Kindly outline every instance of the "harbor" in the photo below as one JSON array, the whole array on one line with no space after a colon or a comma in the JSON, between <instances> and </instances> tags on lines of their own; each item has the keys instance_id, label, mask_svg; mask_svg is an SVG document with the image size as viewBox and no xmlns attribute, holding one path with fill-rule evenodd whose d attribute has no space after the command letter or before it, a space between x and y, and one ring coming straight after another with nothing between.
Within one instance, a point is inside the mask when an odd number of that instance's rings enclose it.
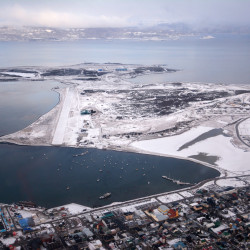
<instances>
[{"instance_id":1,"label":"harbor","mask_svg":"<svg viewBox=\"0 0 250 250\"><path fill-rule=\"evenodd\" d=\"M113 202L119 202L180 189L189 185L179 185L171 181L167 181L161 176L170 176L176 179L193 184L201 181L219 176L221 174L216 170L191 161L177 159L157 156L107 150L89 149L82 149L55 147L35 147L0 144L0 163L2 167L0 174L0 195L3 203L9 203L21 200L28 200L49 208L72 202L92 207L107 205ZM113 193L108 199L99 199L104 193ZM189 175L188 172L196 172L198 175Z\"/></svg>"},{"instance_id":2,"label":"harbor","mask_svg":"<svg viewBox=\"0 0 250 250\"><path fill-rule=\"evenodd\" d=\"M0 247L5 245L12 249L18 245L29 246L40 239L39 243L46 247L56 249L60 248L64 249L81 247L90 248L94 245L107 249L112 248L115 244L121 249L127 249L135 244L137 248L154 249L159 246L175 249L192 249L196 248L203 249L223 249L235 246L239 249L249 248L249 240L246 236L249 232L249 219L247 215L249 198L249 175L236 177L220 177L204 181L194 186L176 191L163 193L118 203L113 203L109 205L97 208L92 208L74 203L67 204L49 209L38 206L32 202L22 201L11 204L0 204L0 232L3 236L0 243ZM110 197L112 193L107 193L99 198L105 199ZM24 236L29 233L30 237L25 240ZM189 236L180 238L184 234ZM182 226L178 227L181 221Z\"/></svg>"}]
</instances>

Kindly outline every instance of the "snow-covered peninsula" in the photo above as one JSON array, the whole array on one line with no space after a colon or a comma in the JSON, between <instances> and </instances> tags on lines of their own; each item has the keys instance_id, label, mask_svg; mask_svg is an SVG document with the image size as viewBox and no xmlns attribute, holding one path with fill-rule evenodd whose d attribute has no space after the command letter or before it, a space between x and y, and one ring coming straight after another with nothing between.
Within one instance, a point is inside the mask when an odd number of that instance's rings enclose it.
<instances>
[{"instance_id":1,"label":"snow-covered peninsula","mask_svg":"<svg viewBox=\"0 0 250 250\"><path fill-rule=\"evenodd\" d=\"M173 74L175 70L167 68L166 65L153 65L149 66L116 64L109 63L103 64L86 63L72 66L55 68L25 67L0 69L0 81L24 80L29 81L45 80L54 80L65 84L63 87L52 89L60 94L60 101L51 111L41 117L31 125L18 132L0 137L0 141L24 145L49 145L75 147L93 147L103 149L109 149L187 158L205 162L217 168L222 172L227 169L226 175L249 173L250 149L250 86L195 83L168 82L162 83L152 82L152 84L134 83L129 79L142 75L146 75L150 78L154 74Z\"/></svg>"}]
</instances>

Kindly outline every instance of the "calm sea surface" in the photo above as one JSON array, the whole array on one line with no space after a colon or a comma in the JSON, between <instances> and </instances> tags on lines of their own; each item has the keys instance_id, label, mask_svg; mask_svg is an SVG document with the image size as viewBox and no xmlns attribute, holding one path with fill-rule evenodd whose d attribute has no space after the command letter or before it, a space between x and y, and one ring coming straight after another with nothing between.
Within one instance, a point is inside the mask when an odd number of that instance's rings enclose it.
<instances>
[{"instance_id":1,"label":"calm sea surface","mask_svg":"<svg viewBox=\"0 0 250 250\"><path fill-rule=\"evenodd\" d=\"M208 168L196 163L176 159L129 153L88 149L88 153L83 156L76 157L72 156L87 150L81 149L50 147L31 147L0 144L0 202L12 202L20 200L32 200L41 205L49 207L60 205L70 202L74 202L90 206L101 205L116 201L121 201L181 188L182 187L161 178L162 175L167 175L184 181L193 183L219 175L218 171ZM70 65L85 62L113 62L151 64L166 64L171 68L181 69L180 72L162 75L154 75L149 78L141 77L133 80L146 82L185 81L208 82L236 84L250 84L250 74L249 68L250 62L249 36L235 38L224 37L208 40L198 40L159 42L104 41L100 40L75 42L0 42L0 67L27 66L51 66ZM0 82L0 135L14 132L27 126L56 105L58 101L58 94L50 89L60 84L52 81L40 82L25 82ZM112 192L112 198L102 201L97 198L105 192Z\"/></svg>"},{"instance_id":2,"label":"calm sea surface","mask_svg":"<svg viewBox=\"0 0 250 250\"><path fill-rule=\"evenodd\" d=\"M64 85L57 82L51 81L34 81L36 82L28 81L15 81L13 82L0 82L0 136L6 134L12 133L24 128L29 125L36 120L42 115L46 113L54 107L58 103L59 99L59 95L56 91L51 91L52 88L57 86L64 87Z\"/></svg>"},{"instance_id":3,"label":"calm sea surface","mask_svg":"<svg viewBox=\"0 0 250 250\"><path fill-rule=\"evenodd\" d=\"M0 42L0 67L32 65L52 66L69 65L85 62L112 62L129 63L152 64L166 64L171 68L182 69L177 73L168 75L163 81L184 81L207 82L239 84L250 84L250 73L249 69L250 61L250 36L224 36L220 35L214 39L202 40L193 39L174 41L131 41L117 40L113 41L97 40L89 40L73 42Z\"/></svg>"},{"instance_id":4,"label":"calm sea surface","mask_svg":"<svg viewBox=\"0 0 250 250\"><path fill-rule=\"evenodd\" d=\"M82 149L51 147L35 147L8 145L0 145L0 192L1 202L12 202L20 200L31 200L43 206L50 207L61 205L72 202L90 206L104 205L116 201L125 201L131 199L178 189L185 187L173 183L162 178L163 174L186 182L195 183L208 178L212 178L218 176L219 172L215 170L193 162L176 159L146 155L122 152L109 151L93 149ZM107 192L112 192L112 197L106 200L99 200L98 197ZM88 153L82 156L74 157L73 155L88 151Z\"/></svg>"}]
</instances>

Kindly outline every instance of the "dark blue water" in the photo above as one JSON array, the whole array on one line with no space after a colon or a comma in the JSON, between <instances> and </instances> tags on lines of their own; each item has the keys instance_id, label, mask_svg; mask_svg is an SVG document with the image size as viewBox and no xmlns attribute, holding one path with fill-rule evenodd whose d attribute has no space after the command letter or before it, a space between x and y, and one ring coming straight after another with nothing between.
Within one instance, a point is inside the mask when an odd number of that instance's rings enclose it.
<instances>
[{"instance_id":1,"label":"dark blue water","mask_svg":"<svg viewBox=\"0 0 250 250\"><path fill-rule=\"evenodd\" d=\"M69 202L74 202L90 206L101 205L115 201L122 201L181 188L182 187L161 178L162 175L170 175L174 178L193 183L212 177L218 176L219 172L196 163L175 159L128 153L88 149L89 153L78 158L72 156L84 151L82 149L51 147L34 147L20 146L1 144L0 149L0 202L10 203L21 200L31 200L40 205L51 207L65 204ZM45 81L43 82L9 82L0 84L0 114L1 118L0 129L1 134L11 133L23 128L33 122L41 115L50 110L58 101L58 94L50 89L57 86L57 82ZM111 200L99 201L98 197L107 192L112 192ZM197 174L190 177L190 172L194 172ZM67 185L71 188L66 190Z\"/></svg>"},{"instance_id":2,"label":"dark blue water","mask_svg":"<svg viewBox=\"0 0 250 250\"><path fill-rule=\"evenodd\" d=\"M102 205L116 201L122 201L182 188L184 187L175 184L160 177L165 175L188 182L195 183L208 178L212 178L218 176L219 172L215 170L193 162L177 159L130 153L100 150L94 149L82 149L51 147L35 147L8 145L0 144L0 192L1 202L9 203L21 200L31 200L42 206L51 207L61 205L72 202L90 206L95 206ZM106 200L99 200L98 197L107 192L112 192L112 197ZM73 155L77 154L87 151L89 152L82 156L74 157ZM96 179L100 179L99 183Z\"/></svg>"},{"instance_id":3,"label":"dark blue water","mask_svg":"<svg viewBox=\"0 0 250 250\"><path fill-rule=\"evenodd\" d=\"M169 181L162 179L161 175L167 175L191 183L195 183L208 178L218 176L219 172L196 163L176 159L129 153L88 149L88 155L73 157L86 150L81 149L52 147L34 147L0 144L0 202L10 203L21 200L31 200L40 205L51 207L73 202L91 206L103 205L115 201L122 201L182 188L184 186L179 186ZM53 108L58 103L58 94L50 89L60 84L50 81L36 82L26 82L9 82L0 84L0 115L1 119L0 126L0 134L11 133L23 128L33 122L41 115ZM112 192L112 198L101 201L97 198L106 192ZM66 190L68 185L70 189Z\"/></svg>"},{"instance_id":4,"label":"dark blue water","mask_svg":"<svg viewBox=\"0 0 250 250\"><path fill-rule=\"evenodd\" d=\"M14 66L35 65L51 66L70 65L85 62L113 62L130 63L153 64L166 64L171 68L181 69L182 71L167 76L163 81L171 81L208 82L238 84L249 84L250 74L249 68L250 62L250 36L219 36L217 34L215 39L204 40L194 39L186 39L175 41L129 41L117 40L113 41L99 40L90 40L71 42L0 42L0 67Z\"/></svg>"},{"instance_id":5,"label":"dark blue water","mask_svg":"<svg viewBox=\"0 0 250 250\"><path fill-rule=\"evenodd\" d=\"M13 82L0 82L0 135L12 133L22 129L29 125L38 119L42 115L46 113L54 107L58 103L59 99L59 93L50 90L56 86L64 87L63 84L53 81L34 81L36 82L28 81L15 81Z\"/></svg>"},{"instance_id":6,"label":"dark blue water","mask_svg":"<svg viewBox=\"0 0 250 250\"><path fill-rule=\"evenodd\" d=\"M193 162L161 157L128 153L90 149L88 154L79 158L72 155L85 151L81 149L48 147L32 147L8 145L1 144L0 149L0 202L12 202L20 200L31 200L45 206L50 207L64 204L70 202L74 202L90 206L101 205L115 201L121 201L172 190L180 188L181 187L160 177L163 175L170 175L174 178L193 183L220 175L217 171ZM193 81L222 83L249 84L250 74L249 68L250 62L250 40L248 36L243 37L223 37L210 40L169 41L159 42L105 41L55 42L0 42L0 67L33 65L54 66L75 64L85 62L113 62L151 64L166 64L171 68L179 68L180 72L164 75L156 75L150 78L145 77L138 80L155 82L176 81ZM0 83L0 135L16 131L35 121L38 117L51 109L58 101L58 94L49 90L59 84L51 82L12 82L8 83ZM112 192L112 198L99 202L98 197L106 192ZM70 189L66 190L67 185Z\"/></svg>"}]
</instances>

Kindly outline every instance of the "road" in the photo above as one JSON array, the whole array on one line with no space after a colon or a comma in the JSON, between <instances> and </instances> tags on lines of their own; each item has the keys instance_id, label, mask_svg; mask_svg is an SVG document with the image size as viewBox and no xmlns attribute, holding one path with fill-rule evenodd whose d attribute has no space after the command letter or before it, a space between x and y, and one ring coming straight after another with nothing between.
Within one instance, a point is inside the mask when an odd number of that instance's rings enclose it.
<instances>
[{"instance_id":1,"label":"road","mask_svg":"<svg viewBox=\"0 0 250 250\"><path fill-rule=\"evenodd\" d=\"M194 189L200 188L201 187L205 184L211 181L215 181L225 179L231 179L236 177L218 177L216 178L208 179L201 182L191 187L186 188L169 192L162 193L149 196L136 199L124 202L122 202L116 205L112 205L112 204L104 206L99 208L95 208L90 210L85 211L81 213L64 217L60 218L50 221L49 222L50 223L58 222L62 220L63 219L75 217L82 215L96 212L101 211L105 209L114 209L117 207L119 207L129 205L138 204L140 202L146 201L150 199L155 198L159 203L163 203L157 199L157 197L167 195L184 191L188 191ZM249 175L245 175L237 176L238 177L236 178L244 177L250 176L250 173ZM47 224L48 222L44 222L36 225L37 226L44 224ZM184 196L183 199L186 199Z\"/></svg>"},{"instance_id":2,"label":"road","mask_svg":"<svg viewBox=\"0 0 250 250\"><path fill-rule=\"evenodd\" d=\"M61 247L63 249L67 249L67 246L63 238L63 234L57 230L57 229L54 223L57 223L65 219L68 223L68 219L75 217L76 217L87 214L92 214L95 212L100 212L104 210L113 210L127 205L140 205L140 202L143 202L148 201L153 198L154 198L161 204L165 204L163 203L157 199L159 196L168 195L175 193L179 193L183 191L188 191L202 187L205 184L211 181L213 181L216 185L216 181L226 179L231 179L236 177L227 177L223 176L225 177L219 177L206 180L203 181L191 187L186 188L169 192L162 193L149 196L132 200L124 202L114 205L111 204L106 206L85 211L78 214L68 216L48 221L38 224L36 224L36 226L40 226L44 224L50 224L52 228L53 228L60 239ZM199 224L200 228L201 228L207 232L209 231L203 226ZM184 196L180 194L180 195L184 198L180 200L187 200L190 198ZM250 176L250 173L249 175L245 175L237 176L237 178ZM11 213L10 214L8 210L9 216L12 220L14 223L14 218L12 218ZM9 207L7 206L3 206L7 209ZM186 203L186 204L190 206L190 204ZM16 229L16 225L14 224L15 225L15 229ZM31 234L33 233L32 231Z\"/></svg>"},{"instance_id":3,"label":"road","mask_svg":"<svg viewBox=\"0 0 250 250\"><path fill-rule=\"evenodd\" d=\"M71 106L71 102L73 98L73 93L72 89L68 88L67 87L66 92L64 102L62 107L60 115L56 128L52 142L52 145L62 145L63 143L64 136L70 110Z\"/></svg>"},{"instance_id":4,"label":"road","mask_svg":"<svg viewBox=\"0 0 250 250\"><path fill-rule=\"evenodd\" d=\"M238 128L241 123L250 118L250 117L246 117L248 118L245 118L240 121L236 124L236 128L235 126L237 136L240 141L247 146L250 147L250 145L245 142L245 141L241 139L239 132L239 129Z\"/></svg>"}]
</instances>

